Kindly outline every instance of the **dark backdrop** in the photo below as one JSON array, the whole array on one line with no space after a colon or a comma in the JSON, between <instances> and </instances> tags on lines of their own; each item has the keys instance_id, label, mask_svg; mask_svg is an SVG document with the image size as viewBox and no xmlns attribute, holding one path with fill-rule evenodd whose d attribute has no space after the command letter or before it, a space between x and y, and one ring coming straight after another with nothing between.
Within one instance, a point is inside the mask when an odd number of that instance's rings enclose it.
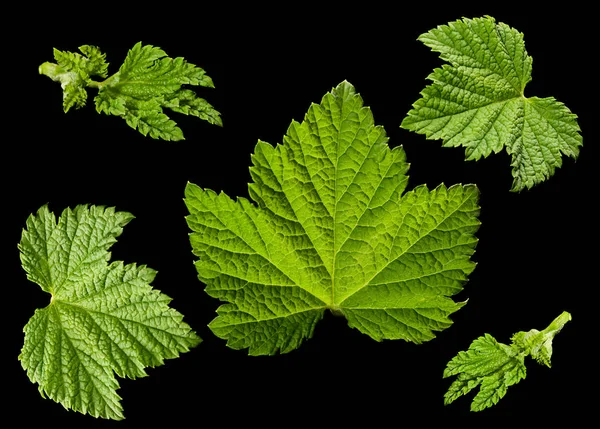
<instances>
[{"instance_id":1,"label":"dark backdrop","mask_svg":"<svg viewBox=\"0 0 600 429\"><path fill-rule=\"evenodd\" d=\"M409 422L430 428L435 420L465 423L502 417L538 419L579 416L591 410L584 388L592 375L590 312L582 307L594 299L597 282L592 276L598 241L592 216L596 192L593 176L596 110L590 101L597 89L591 69L596 50L590 13L571 1L563 10L526 11L520 5L438 8L433 5L399 3L384 7L368 2L327 7L317 1L282 7L253 6L216 8L196 3L182 7L166 2L152 7L142 3L131 9L119 4L100 4L79 9L39 7L8 18L18 23L4 41L9 51L3 63L9 103L4 125L9 131L2 154L5 198L3 203L6 282L8 314L3 349L5 374L9 374L8 402L4 402L4 419L17 418L19 422L86 427L118 425L76 413L41 397L16 360L23 342L22 328L36 308L46 306L50 297L26 279L16 247L27 217L45 203L56 213L79 204L107 205L136 215L112 249L113 259L145 264L159 271L153 286L173 298L172 304L204 340L200 346L137 380L119 380L126 418L120 427L166 424L170 427L230 425L277 427L332 424L400 427ZM220 303L206 295L195 274L182 195L187 181L233 196L247 196L250 156L258 139L279 144L292 119L301 121L309 106L343 80L351 82L373 112L376 123L385 127L392 146L403 145L411 164L409 189L419 184L475 183L481 189L481 225L475 260L479 263L458 299L470 299L467 305L453 316L454 325L422 346L400 341L376 342L329 314L317 325L314 336L290 354L271 357L248 357L245 351L231 350L207 328ZM428 81L424 79L442 60L415 38L434 27L464 17L476 17L488 14L524 33L527 50L533 58L533 76L525 95L554 96L578 115L585 143L577 161L567 158L551 179L527 192L511 193L510 157L503 152L477 162L465 162L463 148L448 148L398 127ZM173 113L187 140L167 143L143 137L118 118L95 113L92 89L87 107L63 114L59 85L36 73L39 63L52 60L52 47L71 51L84 44L98 45L107 55L112 75L137 41L162 47L170 56L181 56L206 70L217 88L197 90L222 113L224 128ZM441 378L446 362L485 332L506 343L515 331L543 328L564 309L574 318L555 339L551 370L528 359L528 375L494 407L481 413L468 412L472 395L445 407L442 398L451 381Z\"/></svg>"}]
</instances>

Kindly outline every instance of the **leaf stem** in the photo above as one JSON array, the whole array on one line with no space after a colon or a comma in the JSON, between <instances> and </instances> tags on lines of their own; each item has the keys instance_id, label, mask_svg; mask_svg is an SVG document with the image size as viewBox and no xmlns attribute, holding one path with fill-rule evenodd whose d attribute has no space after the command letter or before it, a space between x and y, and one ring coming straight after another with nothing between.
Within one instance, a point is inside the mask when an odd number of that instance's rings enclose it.
<instances>
[{"instance_id":1,"label":"leaf stem","mask_svg":"<svg viewBox=\"0 0 600 429\"><path fill-rule=\"evenodd\" d=\"M101 82L97 82L92 80L90 80L87 85L87 86L91 88L95 88L99 89L103 87L106 81Z\"/></svg>"},{"instance_id":2,"label":"leaf stem","mask_svg":"<svg viewBox=\"0 0 600 429\"><path fill-rule=\"evenodd\" d=\"M545 335L551 334L552 337L558 333L564 326L568 321L572 320L572 315L564 310L560 315L551 322L549 326L541 332Z\"/></svg>"},{"instance_id":3,"label":"leaf stem","mask_svg":"<svg viewBox=\"0 0 600 429\"><path fill-rule=\"evenodd\" d=\"M119 73L117 72L104 80L100 82L95 81L90 79L88 83L87 82L87 87L100 89L106 86L110 86L113 85L119 81L118 77Z\"/></svg>"},{"instance_id":4,"label":"leaf stem","mask_svg":"<svg viewBox=\"0 0 600 429\"><path fill-rule=\"evenodd\" d=\"M333 315L337 317L344 316L344 314L341 308L337 306L332 306L334 307L330 307L330 310Z\"/></svg>"}]
</instances>

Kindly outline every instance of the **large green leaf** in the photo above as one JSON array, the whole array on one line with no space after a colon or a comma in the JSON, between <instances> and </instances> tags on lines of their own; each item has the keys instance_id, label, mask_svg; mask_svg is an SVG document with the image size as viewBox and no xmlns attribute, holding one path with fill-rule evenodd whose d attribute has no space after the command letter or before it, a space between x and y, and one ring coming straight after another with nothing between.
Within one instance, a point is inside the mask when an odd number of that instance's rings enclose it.
<instances>
[{"instance_id":1,"label":"large green leaf","mask_svg":"<svg viewBox=\"0 0 600 429\"><path fill-rule=\"evenodd\" d=\"M200 281L205 282L207 294L226 302L210 325L213 332L235 349L248 348L253 355L289 352L310 336L327 308L346 317L349 325L376 339L403 339L419 343L434 338L434 332L451 326L449 315L464 305L449 298L460 291L474 265L470 260L477 241L474 235L479 225L478 189L472 185L439 186L432 191L421 185L406 193L408 163L402 146L390 150L383 127L374 125L372 113L348 82L342 82L317 105L311 106L302 123L292 122L282 144L275 147L259 141L252 157L250 195L254 203L244 198L235 200L189 183L186 189L187 221L192 233L190 237Z\"/></svg>"},{"instance_id":2,"label":"large green leaf","mask_svg":"<svg viewBox=\"0 0 600 429\"><path fill-rule=\"evenodd\" d=\"M553 98L524 97L525 85L531 80L532 60L526 51L522 34L503 23L497 23L490 17L455 21L438 27L420 36L419 40L436 52L450 64L434 70L427 78L433 82L422 91L422 97L414 103L413 108L402 122L402 127L425 135L429 139L442 139L445 147L466 147L466 160L476 160L505 149L512 157L513 191L521 191L547 179L562 165L562 155L577 158L582 139L575 115L564 105Z\"/></svg>"},{"instance_id":3,"label":"large green leaf","mask_svg":"<svg viewBox=\"0 0 600 429\"><path fill-rule=\"evenodd\" d=\"M134 378L146 376L145 367L154 367L163 364L164 359L175 358L200 343L200 339L183 320L182 315L167 305L172 299L149 286L157 273L150 268L119 262L108 263L110 256L108 250L133 216L124 212L115 212L113 208L78 206L73 210L66 209L57 221L45 205L36 214L29 217L19 245L22 264L29 279L51 295L50 303L46 308L37 310L25 327L25 341L19 358L31 381L39 384L40 393L60 403L66 408L103 418L122 419L123 415L120 399L116 392L119 386L115 376Z\"/></svg>"}]
</instances>

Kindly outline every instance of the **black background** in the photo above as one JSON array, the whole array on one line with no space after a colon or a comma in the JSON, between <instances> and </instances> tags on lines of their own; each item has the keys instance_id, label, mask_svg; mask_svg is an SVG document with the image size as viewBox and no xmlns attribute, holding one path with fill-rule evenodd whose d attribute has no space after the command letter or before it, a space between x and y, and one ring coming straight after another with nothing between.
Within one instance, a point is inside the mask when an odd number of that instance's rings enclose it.
<instances>
[{"instance_id":1,"label":"black background","mask_svg":"<svg viewBox=\"0 0 600 429\"><path fill-rule=\"evenodd\" d=\"M16 417L21 423L129 427L167 423L169 427L231 425L276 427L331 424L398 427L409 422L427 427L438 421L468 423L507 417L539 422L549 418L581 416L593 410L584 388L597 365L591 355L593 313L583 307L596 296L597 282L592 276L598 241L592 214L597 193L593 174L597 113L590 100L597 92L593 69L596 39L590 13L573 2L552 10L524 10L521 4L476 7L394 3L384 7L372 2L330 6L317 2L294 3L284 6L235 6L218 8L198 2L183 6L168 2L127 7L119 2L71 9L66 4L26 11L35 20L12 16L19 31L5 38L4 85L10 105L3 119L9 138L3 138L4 244L9 251L2 265L9 274L8 314L3 345L9 400L3 404L5 418ZM231 350L207 328L220 303L206 295L196 276L185 220L184 187L188 181L229 195L247 197L250 156L258 139L279 144L292 119L301 121L308 107L343 80L351 82L372 110L376 123L385 127L392 146L403 145L411 164L409 186L475 183L481 189L481 225L475 260L479 263L458 299L470 299L467 305L453 316L454 325L424 345L397 341L376 342L329 314L318 324L313 337L289 354L270 357L248 357L246 351ZM23 342L22 329L36 308L47 306L49 296L27 280L16 248L27 217L45 203L58 215L64 208L82 204L113 206L136 215L112 249L113 259L145 264L159 271L153 286L173 298L172 305L204 340L198 347L159 368L148 369L149 378L120 381L126 420L117 423L75 413L41 397L16 360ZM554 96L578 115L585 143L577 161L567 158L551 179L521 194L511 192L510 157L503 152L477 162L465 162L462 148L442 148L440 143L399 128L400 123L427 82L425 78L442 60L415 38L434 27L463 17L476 17L488 14L524 33L527 50L533 58L533 78L526 90L526 96ZM196 90L222 113L224 128L173 113L187 140L167 143L143 137L118 118L95 113L92 89L87 107L63 114L60 85L37 73L38 64L52 60L52 48L75 51L82 44L98 45L107 55L111 74L117 71L129 48L139 41L161 47L172 57L180 56L205 69L217 88ZM555 339L552 370L528 360L528 375L494 407L480 413L468 412L472 394L444 407L442 398L451 381L441 378L446 362L486 331L505 343L515 331L543 328L564 310L571 312L574 318Z\"/></svg>"}]
</instances>

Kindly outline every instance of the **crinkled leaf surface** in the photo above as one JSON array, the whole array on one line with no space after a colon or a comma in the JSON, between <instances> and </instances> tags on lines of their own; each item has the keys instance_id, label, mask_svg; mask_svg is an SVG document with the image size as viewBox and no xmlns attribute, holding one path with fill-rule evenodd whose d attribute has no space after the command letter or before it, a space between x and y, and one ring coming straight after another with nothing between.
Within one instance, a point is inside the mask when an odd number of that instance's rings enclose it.
<instances>
[{"instance_id":1,"label":"crinkled leaf surface","mask_svg":"<svg viewBox=\"0 0 600 429\"><path fill-rule=\"evenodd\" d=\"M549 367L552 350L552 342L555 336L572 317L568 312L564 312L542 331L534 329L527 332L521 331L514 335L510 346L497 342L491 335L487 334L478 338L472 343L467 351L462 351L449 362L443 374L444 378L453 376L457 376L444 397L444 404L449 404L479 386L480 390L475 396L471 404L471 411L481 411L496 404L506 394L508 387L517 383L526 377L525 357L530 356Z\"/></svg>"},{"instance_id":2,"label":"crinkled leaf surface","mask_svg":"<svg viewBox=\"0 0 600 429\"><path fill-rule=\"evenodd\" d=\"M577 158L582 139L576 117L566 106L553 98L524 97L524 88L531 79L532 60L526 51L522 34L503 23L497 23L490 17L471 19L464 19L440 26L420 36L419 40L439 54L441 58L449 63L435 70L428 77L433 83L425 88L402 123L402 127L425 135L429 139L442 139L445 147L462 146L466 148L466 160L476 160L505 149L512 157L513 191L520 191L533 186L547 179L562 165L562 155Z\"/></svg>"},{"instance_id":3,"label":"crinkled leaf surface","mask_svg":"<svg viewBox=\"0 0 600 429\"><path fill-rule=\"evenodd\" d=\"M247 348L252 355L290 352L312 335L316 324L328 309L347 318L349 325L377 340L402 339L418 343L434 338L434 332L450 327L450 315L464 305L449 298L460 291L474 265L470 259L477 241L474 235L479 225L478 189L472 185L439 186L432 191L421 185L406 193L408 164L402 147L389 148L384 128L374 125L373 116L351 84L343 82L316 104L311 106L302 123L292 122L282 144L275 146L259 141L252 157L250 196L253 201L243 198L234 199L188 183L185 200L189 213L187 221L192 231L190 238L200 280L205 283L208 294L225 302L209 327L233 349Z\"/></svg>"},{"instance_id":4,"label":"crinkled leaf surface","mask_svg":"<svg viewBox=\"0 0 600 429\"><path fill-rule=\"evenodd\" d=\"M150 268L119 262L109 263L110 255L108 249L122 232L124 226L133 218L131 214L97 206L77 206L74 210L66 209L57 220L45 205L36 214L29 217L19 245L22 264L29 279L51 295L51 302L46 308L37 310L24 328L25 341L19 358L31 381L39 384L40 393L60 403L66 408L97 417L122 420L124 414L116 391L119 386L115 376L134 378L146 376L144 368L162 365L164 359L175 358L198 344L201 340L183 320L183 316L169 306L170 298L149 286L157 273Z\"/></svg>"}]
</instances>

